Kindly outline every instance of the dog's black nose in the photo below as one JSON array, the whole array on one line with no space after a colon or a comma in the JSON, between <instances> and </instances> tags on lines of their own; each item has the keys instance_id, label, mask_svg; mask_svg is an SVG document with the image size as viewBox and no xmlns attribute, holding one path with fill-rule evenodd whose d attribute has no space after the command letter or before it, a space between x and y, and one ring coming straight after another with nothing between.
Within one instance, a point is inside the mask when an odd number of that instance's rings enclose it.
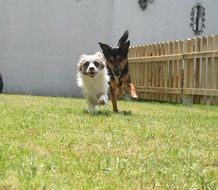
<instances>
[{"instance_id":1,"label":"dog's black nose","mask_svg":"<svg viewBox=\"0 0 218 190\"><path fill-rule=\"evenodd\" d=\"M90 72L91 71L94 71L94 67L89 67Z\"/></svg>"},{"instance_id":2,"label":"dog's black nose","mask_svg":"<svg viewBox=\"0 0 218 190\"><path fill-rule=\"evenodd\" d=\"M114 73L115 76L118 77L120 76L120 73Z\"/></svg>"},{"instance_id":3,"label":"dog's black nose","mask_svg":"<svg viewBox=\"0 0 218 190\"><path fill-rule=\"evenodd\" d=\"M114 74L117 78L120 74L120 71L117 69L114 70Z\"/></svg>"}]
</instances>

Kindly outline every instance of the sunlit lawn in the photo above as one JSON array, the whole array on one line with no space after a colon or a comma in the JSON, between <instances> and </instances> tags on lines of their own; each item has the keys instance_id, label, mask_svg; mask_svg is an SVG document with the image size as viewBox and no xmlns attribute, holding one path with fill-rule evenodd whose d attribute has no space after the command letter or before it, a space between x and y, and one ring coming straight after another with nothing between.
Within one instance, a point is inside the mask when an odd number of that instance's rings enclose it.
<instances>
[{"instance_id":1,"label":"sunlit lawn","mask_svg":"<svg viewBox=\"0 0 218 190\"><path fill-rule=\"evenodd\" d=\"M218 189L218 106L204 106L196 105L188 107L178 104L173 104L146 102L119 101L118 105L121 111L118 115L112 113L110 104L100 109L96 115L91 115L84 111L86 105L83 99L41 97L6 95L0 95L0 190L17 189L74 189L78 190L97 189L141 190L154 189Z\"/></svg>"}]
</instances>

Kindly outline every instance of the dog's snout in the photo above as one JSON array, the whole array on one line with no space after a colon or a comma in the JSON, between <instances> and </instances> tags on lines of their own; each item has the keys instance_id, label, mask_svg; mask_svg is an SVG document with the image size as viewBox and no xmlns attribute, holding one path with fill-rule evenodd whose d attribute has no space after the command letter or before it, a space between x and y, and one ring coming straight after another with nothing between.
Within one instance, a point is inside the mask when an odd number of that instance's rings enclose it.
<instances>
[{"instance_id":1,"label":"dog's snout","mask_svg":"<svg viewBox=\"0 0 218 190\"><path fill-rule=\"evenodd\" d=\"M115 68L114 70L114 74L115 76L119 76L120 74L120 72L118 68Z\"/></svg>"},{"instance_id":2,"label":"dog's snout","mask_svg":"<svg viewBox=\"0 0 218 190\"><path fill-rule=\"evenodd\" d=\"M118 72L119 71L115 72L114 73L115 76L119 76L121 74Z\"/></svg>"},{"instance_id":3,"label":"dog's snout","mask_svg":"<svg viewBox=\"0 0 218 190\"><path fill-rule=\"evenodd\" d=\"M90 71L94 71L95 68L93 67L89 67L89 68Z\"/></svg>"}]
</instances>

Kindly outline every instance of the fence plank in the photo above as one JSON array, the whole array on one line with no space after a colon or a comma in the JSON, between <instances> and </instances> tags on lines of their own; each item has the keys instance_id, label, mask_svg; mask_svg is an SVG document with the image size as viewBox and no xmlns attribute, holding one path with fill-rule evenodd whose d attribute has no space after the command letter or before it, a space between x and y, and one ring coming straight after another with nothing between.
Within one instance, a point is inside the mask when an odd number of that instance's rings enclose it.
<instances>
[{"instance_id":1,"label":"fence plank","mask_svg":"<svg viewBox=\"0 0 218 190\"><path fill-rule=\"evenodd\" d=\"M202 79L202 87L200 88L205 88L206 90L207 86L207 73L206 75L207 71L207 59L208 58L204 57L202 59L202 77L201 75ZM202 37L201 42L201 52L205 52L207 50L206 47L206 37ZM206 96L201 96L201 103L205 104L206 102Z\"/></svg>"},{"instance_id":2,"label":"fence plank","mask_svg":"<svg viewBox=\"0 0 218 190\"><path fill-rule=\"evenodd\" d=\"M178 88L180 89L182 89L183 86L182 84L183 82L183 60L177 59L178 69ZM180 41L178 43L178 52L179 54L183 53L183 43L184 42ZM181 93L180 93L178 102L181 102L182 98L182 90L181 91Z\"/></svg>"},{"instance_id":3,"label":"fence plank","mask_svg":"<svg viewBox=\"0 0 218 190\"><path fill-rule=\"evenodd\" d=\"M208 68L207 75L207 88L210 89L211 89L212 85L212 56L210 57L208 57L208 63L207 68L208 66L207 70ZM212 42L212 36L208 36L207 39L207 51L211 51L212 50L212 46L214 44L210 42ZM207 98L207 104L210 104L212 101L213 97L209 96Z\"/></svg>"},{"instance_id":4,"label":"fence plank","mask_svg":"<svg viewBox=\"0 0 218 190\"><path fill-rule=\"evenodd\" d=\"M194 65L195 64L194 68L195 66L194 70L195 68L195 74L194 78L195 77L194 79L195 83L194 85L197 90L199 87L199 81L200 77L199 79L200 71L200 59L198 58L196 58L195 61ZM198 53L200 52L200 39L199 37L195 39L195 52ZM194 98L194 103L199 103L200 101L200 96L195 95Z\"/></svg>"}]
</instances>

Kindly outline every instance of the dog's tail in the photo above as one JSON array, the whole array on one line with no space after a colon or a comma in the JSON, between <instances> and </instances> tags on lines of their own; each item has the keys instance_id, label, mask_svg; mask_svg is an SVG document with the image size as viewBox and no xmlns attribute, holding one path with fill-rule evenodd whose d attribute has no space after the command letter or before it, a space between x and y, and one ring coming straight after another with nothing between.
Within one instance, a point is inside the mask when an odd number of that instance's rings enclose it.
<instances>
[{"instance_id":1,"label":"dog's tail","mask_svg":"<svg viewBox=\"0 0 218 190\"><path fill-rule=\"evenodd\" d=\"M127 41L129 33L127 29L119 40L116 46L120 47L122 45Z\"/></svg>"}]
</instances>

